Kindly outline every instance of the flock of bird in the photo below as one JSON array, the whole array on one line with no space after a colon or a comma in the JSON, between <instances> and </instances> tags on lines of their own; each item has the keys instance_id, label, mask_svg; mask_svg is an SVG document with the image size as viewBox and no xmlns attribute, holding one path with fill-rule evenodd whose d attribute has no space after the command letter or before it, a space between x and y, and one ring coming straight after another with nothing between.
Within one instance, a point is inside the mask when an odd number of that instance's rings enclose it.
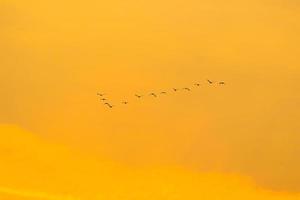
<instances>
[{"instance_id":1,"label":"flock of bird","mask_svg":"<svg viewBox=\"0 0 300 200\"><path fill-rule=\"evenodd\" d=\"M100 98L100 101L106 106L109 108L112 108L116 105L112 105L106 97L107 95L104 93L99 93L98 91L97 96L101 97ZM165 91L163 91L159 93L149 93L149 96L156 98L159 96L157 95L165 95L168 93ZM177 91L181 90L191 91L191 88L187 87L183 87L185 88L172 88L172 92L179 92ZM208 79L207 80L208 84L212 84L225 85L225 82L221 81L219 82L215 82ZM135 94L134 96L139 99L143 98L145 96L143 95ZM121 104L126 105L130 103L127 101L122 101ZM202 85L199 83L195 83L194 86L199 87Z\"/></svg>"}]
</instances>

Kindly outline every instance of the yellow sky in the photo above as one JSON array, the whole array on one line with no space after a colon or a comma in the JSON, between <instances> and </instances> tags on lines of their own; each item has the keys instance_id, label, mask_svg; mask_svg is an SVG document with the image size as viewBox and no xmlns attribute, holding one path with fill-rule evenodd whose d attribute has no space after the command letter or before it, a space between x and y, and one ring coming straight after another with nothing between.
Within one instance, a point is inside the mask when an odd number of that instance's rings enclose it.
<instances>
[{"instance_id":1,"label":"yellow sky","mask_svg":"<svg viewBox=\"0 0 300 200\"><path fill-rule=\"evenodd\" d=\"M164 182L164 175L176 179L174 188L184 190L180 195L186 196L190 191L195 199L201 195L192 183L196 181L198 185L212 191L213 185L204 186L202 181L219 180L236 192L237 197L244 197L248 190L257 198L281 199L281 192L295 194L300 191L300 126L298 122L300 118L300 83L299 41L300 29L300 4L295 0L224 0L152 1L121 0L103 1L90 0L82 1L40 1L0 0L0 123L30 131L27 137L41 137L52 145L44 147L42 143L25 139L23 148L2 140L0 148L16 148L16 161L8 161L1 173L8 175L0 178L0 192L17 190L26 194L34 192L48 193L54 196L70 191L70 196L85 197L90 192L91 198L97 199L99 183L84 176L92 177L97 173L96 166L107 160L113 163L103 165L112 175L120 185L125 184L126 188L118 188L121 193L127 191L130 198L136 183L142 182L147 189L144 194L152 192L159 196L161 187L157 184L170 184L174 181ZM187 86L193 87L191 92L181 92L156 99L149 98L139 102L134 98L133 93L145 94ZM131 103L127 106L118 106L110 111L100 104L96 95L98 91L107 93L114 104L127 98ZM57 171L56 176L67 180L61 183L61 189L56 191L54 186L60 182L54 178L40 186L26 183L21 174L31 174L33 183ZM139 171L146 177L129 182L125 175ZM206 85L206 78L216 81L223 80L227 83L224 87ZM51 159L51 166L37 173L28 169L36 165L41 167ZM63 153L65 148L74 149L83 155L79 157ZM82 163L78 169L70 170L70 174L62 175L74 162ZM20 171L18 176L9 181L10 174L15 174L23 164L29 171ZM149 185L151 170L164 174L154 176L155 183ZM18 141L18 131L10 131L10 140ZM9 152L2 150L0 160L9 159ZM30 147L36 151L44 149L37 157L30 150L23 152ZM1 129L1 137L6 137L8 129ZM237 177L242 182L232 183L232 175ZM20 161L24 154L33 160ZM206 199L213 199L216 194L210 192ZM201 82L199 89L192 86L195 82ZM110 169L114 163L120 163L117 169ZM63 148L52 147L53 143L59 143ZM244 177L249 177L253 183L244 182ZM222 195L223 185L219 185L217 189ZM92 181L88 188L81 183ZM85 192L78 193L76 187ZM62 170L57 166L64 164ZM73 183L72 188L65 185ZM266 190L273 190L270 195ZM92 156L88 161L86 155ZM254 185L264 191L257 190ZM63 155L56 159L57 154ZM186 186L180 185L187 182Z\"/></svg>"}]
</instances>

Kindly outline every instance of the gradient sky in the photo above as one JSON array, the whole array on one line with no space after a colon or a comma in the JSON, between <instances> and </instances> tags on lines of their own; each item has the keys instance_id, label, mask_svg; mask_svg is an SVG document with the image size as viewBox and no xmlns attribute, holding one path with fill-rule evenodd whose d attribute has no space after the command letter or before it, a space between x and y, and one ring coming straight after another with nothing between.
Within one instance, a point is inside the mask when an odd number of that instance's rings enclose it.
<instances>
[{"instance_id":1,"label":"gradient sky","mask_svg":"<svg viewBox=\"0 0 300 200\"><path fill-rule=\"evenodd\" d=\"M1 128L0 159L5 161L0 173L0 193L14 200L29 198L45 199L44 195L52 194L48 199L66 199L65 194L80 198L101 199L101 195L113 199L121 199L110 195L108 191L119 191L125 198L133 198L135 187L143 187L140 199L151 199L148 194L153 192L155 199L164 199L173 192L164 193L161 185L174 183L174 191L180 190L178 200L191 195L189 199L198 199L204 193L199 191L199 187L210 192L204 194L208 200L217 198L213 195L224 195L224 199L289 199L299 199L300 185L300 92L300 63L299 59L300 33L300 3L296 0L217 0L159 1L115 0L104 2L94 0L78 1L0 0L0 123L5 125ZM191 93L181 92L156 99L147 98L141 102L135 100L133 93L143 94L192 85L200 81L201 87L193 89ZM100 104L96 95L97 91L107 93L114 103L128 98L130 105L110 110ZM204 81L208 78L216 81L221 80L227 83L225 87L210 86ZM98 188L106 185L95 180L102 176L107 183L107 190ZM233 194L224 194L224 188L232 188ZM132 182L127 179L133 172L135 178ZM77 152L80 156L69 153L66 149ZM46 183L40 183L45 177L51 179ZM25 178L28 174L32 176L30 183ZM113 179L119 187L115 189ZM202 183L212 181L207 186ZM215 187L214 182L222 183Z\"/></svg>"}]
</instances>

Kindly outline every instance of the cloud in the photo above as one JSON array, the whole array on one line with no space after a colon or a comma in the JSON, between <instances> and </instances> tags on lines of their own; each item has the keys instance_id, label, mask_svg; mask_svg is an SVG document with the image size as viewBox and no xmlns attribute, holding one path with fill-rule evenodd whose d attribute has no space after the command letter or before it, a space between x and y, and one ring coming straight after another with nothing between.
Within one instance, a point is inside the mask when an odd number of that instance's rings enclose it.
<instances>
[{"instance_id":1,"label":"cloud","mask_svg":"<svg viewBox=\"0 0 300 200\"><path fill-rule=\"evenodd\" d=\"M282 193L267 191L257 188L253 182L247 178L236 175L211 173L198 173L174 166L154 166L138 167L115 163L111 161L95 157L71 150L61 145L55 144L39 138L32 134L14 126L1 125L0 128L0 147L1 151L0 158L1 162L0 169L0 199L8 197L13 200L22 199L68 200L79 199L89 199L93 200L102 199L140 199L144 200L153 199L187 199L191 200L195 199L210 200L216 199L229 200L241 199L272 200L293 200L300 199L300 194Z\"/></svg>"},{"instance_id":2,"label":"cloud","mask_svg":"<svg viewBox=\"0 0 300 200\"><path fill-rule=\"evenodd\" d=\"M39 192L26 191L22 190L17 190L15 189L2 187L1 189L0 187L0 197L7 196L5 197L9 196L12 199L18 198L25 199L23 198L34 200L73 200L79 200L79 199L69 196L58 196L51 194Z\"/></svg>"}]
</instances>

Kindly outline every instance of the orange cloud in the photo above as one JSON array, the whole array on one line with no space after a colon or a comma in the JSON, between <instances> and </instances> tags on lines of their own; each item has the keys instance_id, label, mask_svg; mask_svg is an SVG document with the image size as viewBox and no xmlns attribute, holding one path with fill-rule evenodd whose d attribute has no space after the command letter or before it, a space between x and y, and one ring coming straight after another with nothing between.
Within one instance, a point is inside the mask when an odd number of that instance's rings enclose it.
<instances>
[{"instance_id":1,"label":"orange cloud","mask_svg":"<svg viewBox=\"0 0 300 200\"><path fill-rule=\"evenodd\" d=\"M293 200L300 199L300 194L282 193L267 191L257 188L252 182L245 178L235 175L208 173L197 173L173 166L148 166L144 168L123 165L95 157L88 156L62 146L48 142L34 135L14 126L1 125L0 128L0 147L1 151L0 158L1 162L0 169L0 199L19 200L19 199L58 200L89 199L93 200L102 199L142 199L146 200L151 199L187 199L191 200L195 199L210 200L217 199L230 200L246 199L271 200Z\"/></svg>"},{"instance_id":2,"label":"orange cloud","mask_svg":"<svg viewBox=\"0 0 300 200\"><path fill-rule=\"evenodd\" d=\"M2 197L4 199L15 199L13 200L20 199L29 199L40 200L38 199L45 200L77 200L77 199L70 196L58 196L46 193L38 192L27 191L21 190L17 190L10 188L0 188L0 197Z\"/></svg>"}]
</instances>

